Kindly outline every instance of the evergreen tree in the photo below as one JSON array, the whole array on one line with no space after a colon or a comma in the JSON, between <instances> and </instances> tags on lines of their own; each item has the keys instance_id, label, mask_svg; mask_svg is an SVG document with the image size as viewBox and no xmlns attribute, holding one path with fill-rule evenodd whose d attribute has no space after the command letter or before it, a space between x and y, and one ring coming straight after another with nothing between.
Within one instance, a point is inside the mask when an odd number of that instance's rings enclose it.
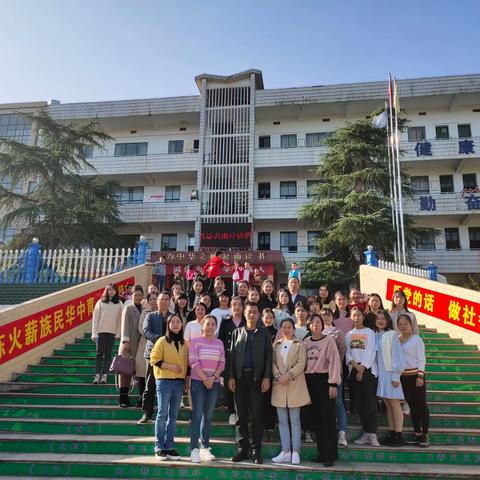
<instances>
[{"instance_id":1,"label":"evergreen tree","mask_svg":"<svg viewBox=\"0 0 480 480\"><path fill-rule=\"evenodd\" d=\"M7 139L0 139L0 179L8 178L12 187L19 184L29 184L29 191L25 193L16 193L13 188L6 188L0 185L0 208L7 212L2 222L5 226L10 225L21 228L21 232L14 241L16 245L23 246L30 241L32 237L38 237L44 248L55 248L76 247L86 245L94 247L119 245L120 240L114 230L120 223L116 192L118 184L112 181L104 182L95 175L95 168L86 160L85 151L88 146L102 147L104 141L111 139L109 135L97 130L97 125L92 122L84 124L62 124L54 121L44 110L36 115L26 115L39 129L39 145L28 145ZM82 174L88 171L88 177Z\"/></svg>"},{"instance_id":2,"label":"evergreen tree","mask_svg":"<svg viewBox=\"0 0 480 480\"><path fill-rule=\"evenodd\" d=\"M358 269L363 260L363 253L368 245L373 245L382 259L391 260L396 242L396 233L392 225L390 198L390 179L385 129L372 127L370 118L347 124L324 141L329 148L317 170L321 182L311 189L311 202L299 211L299 220L312 222L322 233L317 242L317 254L304 264L303 283L317 285L321 281L338 284L354 281L358 274ZM413 228L410 219L405 215L405 233L410 248L418 238L424 236L425 232ZM411 195L408 176L402 173L403 191L404 198ZM405 126L405 121L401 121L401 127Z\"/></svg>"}]
</instances>

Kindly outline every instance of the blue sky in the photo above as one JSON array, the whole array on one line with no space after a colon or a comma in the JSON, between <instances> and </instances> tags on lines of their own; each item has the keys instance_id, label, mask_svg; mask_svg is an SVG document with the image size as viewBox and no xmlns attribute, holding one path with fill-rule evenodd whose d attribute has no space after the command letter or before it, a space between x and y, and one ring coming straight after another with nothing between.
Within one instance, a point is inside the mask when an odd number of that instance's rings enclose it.
<instances>
[{"instance_id":1,"label":"blue sky","mask_svg":"<svg viewBox=\"0 0 480 480\"><path fill-rule=\"evenodd\" d=\"M54 99L69 102L158 97L197 94L194 75L201 73L229 74L249 68L262 69L266 88L288 87L376 80L384 80L389 70L399 78L474 73L480 73L480 0L474 0L327 0L163 0L0 0L0 103Z\"/></svg>"}]
</instances>

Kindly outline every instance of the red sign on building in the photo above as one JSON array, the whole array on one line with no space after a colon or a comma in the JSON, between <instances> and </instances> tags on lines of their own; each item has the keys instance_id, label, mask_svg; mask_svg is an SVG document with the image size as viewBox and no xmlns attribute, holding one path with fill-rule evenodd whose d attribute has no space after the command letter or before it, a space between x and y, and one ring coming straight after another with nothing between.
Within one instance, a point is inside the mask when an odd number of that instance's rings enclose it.
<instances>
[{"instance_id":1,"label":"red sign on building","mask_svg":"<svg viewBox=\"0 0 480 480\"><path fill-rule=\"evenodd\" d=\"M252 223L204 223L201 225L200 242L200 248L252 248Z\"/></svg>"},{"instance_id":2,"label":"red sign on building","mask_svg":"<svg viewBox=\"0 0 480 480\"><path fill-rule=\"evenodd\" d=\"M476 333L480 333L480 303L423 288L392 279L387 279L387 286L386 297L391 298L396 290L402 290L405 294L410 309L420 312L472 331Z\"/></svg>"},{"instance_id":3,"label":"red sign on building","mask_svg":"<svg viewBox=\"0 0 480 480\"><path fill-rule=\"evenodd\" d=\"M0 365L19 355L23 354L52 339L84 323L92 318L95 304L102 295L104 287L88 294L11 322L0 327ZM127 285L135 283L134 276L116 283L120 294L126 289Z\"/></svg>"}]
</instances>

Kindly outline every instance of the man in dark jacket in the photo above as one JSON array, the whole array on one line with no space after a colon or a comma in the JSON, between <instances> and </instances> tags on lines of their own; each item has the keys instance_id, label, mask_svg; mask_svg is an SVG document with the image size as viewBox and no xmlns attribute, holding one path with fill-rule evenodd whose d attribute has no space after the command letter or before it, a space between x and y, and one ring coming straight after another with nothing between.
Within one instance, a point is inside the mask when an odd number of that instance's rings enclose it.
<instances>
[{"instance_id":1,"label":"man in dark jacket","mask_svg":"<svg viewBox=\"0 0 480 480\"><path fill-rule=\"evenodd\" d=\"M269 390L272 370L272 350L271 337L268 330L257 326L259 315L258 304L246 301L244 313L246 320L246 325L235 329L232 336L229 358L229 389L234 392L238 421L239 449L231 461L238 462L249 457L250 445L248 423L248 414L250 408L252 419L252 455L254 463L258 464L262 463L261 449L263 434L263 410L264 400L263 395Z\"/></svg>"},{"instance_id":2,"label":"man in dark jacket","mask_svg":"<svg viewBox=\"0 0 480 480\"><path fill-rule=\"evenodd\" d=\"M158 310L147 314L143 323L143 334L147 341L144 356L147 364L146 381L146 386L143 395L143 415L137 424L144 424L152 420L156 391L156 382L153 372L153 368L150 364L150 353L157 340L166 333L166 319L170 314L169 309L170 295L168 291L164 291L159 294L157 302Z\"/></svg>"},{"instance_id":3,"label":"man in dark jacket","mask_svg":"<svg viewBox=\"0 0 480 480\"><path fill-rule=\"evenodd\" d=\"M293 314L296 306L298 302L302 303L307 311L308 313L309 308L308 301L307 297L304 296L299 293L300 285L298 278L294 277L290 277L288 281L288 291L290 299L289 306L289 311Z\"/></svg>"}]
</instances>

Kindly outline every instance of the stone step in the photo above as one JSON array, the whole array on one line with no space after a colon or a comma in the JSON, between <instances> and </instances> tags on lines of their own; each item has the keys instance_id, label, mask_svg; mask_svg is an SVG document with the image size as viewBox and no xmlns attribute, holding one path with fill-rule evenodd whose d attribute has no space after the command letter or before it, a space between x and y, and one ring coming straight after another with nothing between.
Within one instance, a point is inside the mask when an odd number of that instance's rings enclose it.
<instances>
[{"instance_id":1,"label":"stone step","mask_svg":"<svg viewBox=\"0 0 480 480\"><path fill-rule=\"evenodd\" d=\"M138 425L131 420L62 419L38 418L24 418L6 417L0 419L0 431L23 433L29 432L33 433L66 434L77 433L81 434L130 435L153 435L154 429L154 424ZM442 429L447 428L456 429L456 436L452 436L447 439L442 436L432 439L432 443L458 443L462 444L467 443L478 444L480 440L480 430L477 431L475 436L468 441L465 441L463 429L480 429L480 415L458 415L432 414L430 424L432 428ZM235 427L222 422L212 422L211 437L235 438ZM186 419L177 423L177 435L189 435L189 423ZM347 425L352 425L351 429L360 428L352 422L352 418L347 414ZM379 425L383 427L387 425L385 416L380 416ZM411 426L411 419L407 416L404 423L408 430ZM183 418L188 417L188 411L182 414ZM139 413L138 418L142 415Z\"/></svg>"},{"instance_id":2,"label":"stone step","mask_svg":"<svg viewBox=\"0 0 480 480\"><path fill-rule=\"evenodd\" d=\"M249 479L292 480L306 479L311 480L330 480L342 478L352 480L423 480L427 479L444 480L473 480L478 477L478 467L473 465L442 465L441 469L434 463L426 464L410 463L407 471L404 464L390 463L386 464L353 462L337 462L334 466L327 469L322 465L305 462L298 466L280 465L266 461L261 465L255 465L249 461L235 464L227 460L218 460L214 462L193 465L189 461L167 462L159 462L152 456L98 455L69 454L21 453L4 452L0 454L1 472L5 475L39 476L44 478L50 476L78 477L128 478L147 478L168 480L173 478L223 480L228 479L245 480Z\"/></svg>"},{"instance_id":3,"label":"stone step","mask_svg":"<svg viewBox=\"0 0 480 480\"><path fill-rule=\"evenodd\" d=\"M87 374L92 375L92 372L94 363L92 362L88 365L82 365L70 367L66 367L61 364L53 365L55 364L39 365L30 365L28 368L28 373L36 373L53 374L57 373L68 374ZM449 380L469 382L470 381L480 381L480 373L466 372L462 373L438 372L428 372L428 378L431 380Z\"/></svg>"},{"instance_id":4,"label":"stone step","mask_svg":"<svg viewBox=\"0 0 480 480\"><path fill-rule=\"evenodd\" d=\"M76 435L58 435L53 439L47 435L16 434L6 435L0 433L0 452L35 453L81 453L85 455L112 454L119 455L153 455L154 449L153 438L149 437L132 438L128 436ZM403 463L431 463L433 457L437 464L477 465L480 460L480 445L475 446L467 445L459 446L433 445L428 449L422 449L417 446L406 446L398 448L384 447L375 448L356 445L352 443L346 448L339 448L339 461L348 462ZM217 458L229 459L234 455L237 447L233 440L212 440L212 451ZM175 442L176 449L183 457L188 458L190 454L189 437L176 437ZM265 442L262 447L262 453L266 460L278 454L280 447L279 443ZM313 459L317 453L315 444L302 444L301 457L306 461Z\"/></svg>"}]
</instances>

